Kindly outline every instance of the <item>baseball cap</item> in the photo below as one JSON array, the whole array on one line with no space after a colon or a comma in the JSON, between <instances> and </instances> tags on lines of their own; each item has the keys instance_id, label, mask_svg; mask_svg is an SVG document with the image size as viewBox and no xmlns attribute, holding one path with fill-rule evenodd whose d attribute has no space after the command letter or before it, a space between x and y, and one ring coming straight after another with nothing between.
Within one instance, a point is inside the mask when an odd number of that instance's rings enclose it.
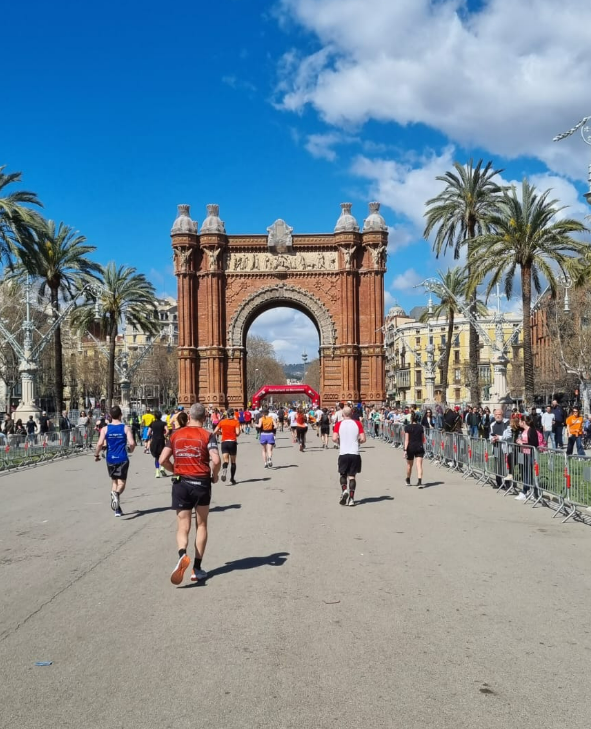
<instances>
[{"instance_id":1,"label":"baseball cap","mask_svg":"<svg viewBox=\"0 0 591 729\"><path fill-rule=\"evenodd\" d=\"M455 406L454 410L457 412L460 411L460 407L459 406Z\"/></svg>"}]
</instances>

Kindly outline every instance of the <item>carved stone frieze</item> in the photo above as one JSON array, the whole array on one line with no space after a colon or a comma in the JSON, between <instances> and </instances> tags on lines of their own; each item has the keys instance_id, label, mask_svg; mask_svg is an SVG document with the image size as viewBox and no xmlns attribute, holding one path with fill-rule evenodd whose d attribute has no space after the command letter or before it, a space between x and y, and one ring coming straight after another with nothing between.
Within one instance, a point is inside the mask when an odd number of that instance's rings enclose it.
<instances>
[{"instance_id":1,"label":"carved stone frieze","mask_svg":"<svg viewBox=\"0 0 591 729\"><path fill-rule=\"evenodd\" d=\"M224 267L227 273L294 271L337 271L337 254L333 252L313 252L305 251L277 253L262 252L246 253L229 251L224 256Z\"/></svg>"}]
</instances>

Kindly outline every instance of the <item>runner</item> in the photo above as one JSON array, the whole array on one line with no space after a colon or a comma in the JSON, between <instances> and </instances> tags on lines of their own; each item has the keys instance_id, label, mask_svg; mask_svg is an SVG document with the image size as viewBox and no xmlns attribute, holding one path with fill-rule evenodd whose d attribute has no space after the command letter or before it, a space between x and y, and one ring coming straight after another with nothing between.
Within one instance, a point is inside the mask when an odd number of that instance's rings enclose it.
<instances>
[{"instance_id":1,"label":"runner","mask_svg":"<svg viewBox=\"0 0 591 729\"><path fill-rule=\"evenodd\" d=\"M245 434L250 434L250 430L252 419L252 412L248 409L247 408L244 412L244 426Z\"/></svg>"},{"instance_id":2,"label":"runner","mask_svg":"<svg viewBox=\"0 0 591 729\"><path fill-rule=\"evenodd\" d=\"M288 414L288 418L292 436L292 442L295 444L297 441L297 427L296 429L297 414L296 410L292 408Z\"/></svg>"},{"instance_id":3,"label":"runner","mask_svg":"<svg viewBox=\"0 0 591 729\"><path fill-rule=\"evenodd\" d=\"M321 414L318 419L320 435L322 439L322 447L328 450L328 443L330 431L330 417L328 413L328 409L324 408L321 412Z\"/></svg>"},{"instance_id":4,"label":"runner","mask_svg":"<svg viewBox=\"0 0 591 729\"><path fill-rule=\"evenodd\" d=\"M348 406L342 409L342 418L335 423L332 436L334 443L339 445L338 469L340 477L341 490L340 505L355 506L356 475L361 472L362 461L359 452L359 445L366 442L366 438L361 421L352 420L352 409Z\"/></svg>"},{"instance_id":5,"label":"runner","mask_svg":"<svg viewBox=\"0 0 591 729\"><path fill-rule=\"evenodd\" d=\"M154 416L151 412L151 408L147 408L146 413L142 416L141 420L142 428L142 440L144 443L144 453L146 454L150 452L149 445L149 430L150 426L154 420Z\"/></svg>"},{"instance_id":6,"label":"runner","mask_svg":"<svg viewBox=\"0 0 591 729\"><path fill-rule=\"evenodd\" d=\"M275 443L275 431L276 433L275 423L273 419L269 414L268 408L263 408L262 415L257 424L257 429L260 434L260 441L262 448L262 454L265 468L273 468L272 459L273 450Z\"/></svg>"},{"instance_id":7,"label":"runner","mask_svg":"<svg viewBox=\"0 0 591 729\"><path fill-rule=\"evenodd\" d=\"M307 419L302 407L298 407L296 414L296 418L295 421L296 425L297 441L299 444L299 448L300 452L305 451L306 441L306 435L308 428L307 423Z\"/></svg>"},{"instance_id":8,"label":"runner","mask_svg":"<svg viewBox=\"0 0 591 729\"><path fill-rule=\"evenodd\" d=\"M195 544L195 556L191 582L207 579L207 574L202 568L202 562L207 542L207 524L211 499L211 484L217 482L220 466L220 459L215 435L203 427L206 416L205 407L200 403L195 403L190 407L188 425L174 431L161 455L161 463L167 471L174 473L172 492L172 507L177 511L177 535L178 561L170 579L173 585L180 585L190 562L187 551L193 508L195 509L197 528ZM174 459L174 465L170 462L171 455Z\"/></svg>"},{"instance_id":9,"label":"runner","mask_svg":"<svg viewBox=\"0 0 591 729\"><path fill-rule=\"evenodd\" d=\"M132 453L136 446L131 428L121 422L121 410L119 406L113 406L110 411L111 423L104 426L101 431L95 450L95 461L100 462L102 447L106 444L106 460L108 472L112 481L111 502L111 507L114 511L117 518L123 515L120 504L120 497L125 489L129 465L128 452Z\"/></svg>"},{"instance_id":10,"label":"runner","mask_svg":"<svg viewBox=\"0 0 591 729\"><path fill-rule=\"evenodd\" d=\"M423 426L420 424L421 416L419 412L414 412L412 418L412 423L405 426L404 455L407 461L406 476L406 485L410 486L412 469L414 460L416 459L418 482L418 488L422 490L423 463L425 434Z\"/></svg>"},{"instance_id":11,"label":"runner","mask_svg":"<svg viewBox=\"0 0 591 729\"><path fill-rule=\"evenodd\" d=\"M237 438L240 433L240 422L235 418L235 414L233 410L228 410L225 417L219 423L213 435L221 434L221 450L223 462L222 466L221 479L224 483L227 478L227 470L229 461L231 460L231 484L236 485L235 475L236 471L237 443Z\"/></svg>"},{"instance_id":12,"label":"runner","mask_svg":"<svg viewBox=\"0 0 591 729\"><path fill-rule=\"evenodd\" d=\"M243 433L244 431L245 423L244 410L241 408L238 413L238 421L240 425L240 432Z\"/></svg>"},{"instance_id":13,"label":"runner","mask_svg":"<svg viewBox=\"0 0 591 729\"><path fill-rule=\"evenodd\" d=\"M150 451L154 459L156 472L154 477L159 478L166 475L164 468L160 465L159 460L161 454L164 448L167 434L169 430L165 421L161 419L161 414L159 410L154 413L155 418L150 426L148 435L150 444Z\"/></svg>"},{"instance_id":14,"label":"runner","mask_svg":"<svg viewBox=\"0 0 591 729\"><path fill-rule=\"evenodd\" d=\"M278 421L280 427L280 431L283 432L284 428L285 414L285 410L281 407L280 407L277 413Z\"/></svg>"}]
</instances>

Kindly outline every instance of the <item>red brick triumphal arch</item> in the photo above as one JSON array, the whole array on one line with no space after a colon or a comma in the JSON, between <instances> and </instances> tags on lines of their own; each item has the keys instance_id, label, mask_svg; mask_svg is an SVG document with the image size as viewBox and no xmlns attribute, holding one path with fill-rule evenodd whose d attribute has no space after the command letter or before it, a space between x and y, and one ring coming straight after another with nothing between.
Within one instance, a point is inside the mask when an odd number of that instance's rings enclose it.
<instances>
[{"instance_id":1,"label":"red brick triumphal arch","mask_svg":"<svg viewBox=\"0 0 591 729\"><path fill-rule=\"evenodd\" d=\"M370 212L361 230L351 212L351 204L344 203L333 234L298 235L281 219L267 229L267 235L227 235L217 205L207 205L207 216L201 227L191 219L188 205L180 205L171 233L175 271L178 280L179 358L179 403L186 405L196 401L219 406L244 407L250 394L246 392L246 335L251 324L261 313L277 306L288 306L302 311L315 323L320 339L321 380L320 393L322 404L330 405L340 400L380 402L385 399L383 331L384 317L384 283L388 230L377 203L370 203Z\"/></svg>"}]
</instances>

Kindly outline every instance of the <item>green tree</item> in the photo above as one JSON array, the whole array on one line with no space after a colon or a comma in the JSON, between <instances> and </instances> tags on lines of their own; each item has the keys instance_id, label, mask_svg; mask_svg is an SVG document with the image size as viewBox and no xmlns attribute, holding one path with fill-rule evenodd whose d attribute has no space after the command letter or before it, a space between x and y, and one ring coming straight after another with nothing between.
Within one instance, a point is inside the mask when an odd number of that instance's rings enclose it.
<instances>
[{"instance_id":1,"label":"green tree","mask_svg":"<svg viewBox=\"0 0 591 729\"><path fill-rule=\"evenodd\" d=\"M558 200L549 199L551 189L539 194L534 186L524 179L520 193L514 188L503 191L497 211L488 218L488 230L471 241L470 262L472 273L469 283L469 291L474 291L483 278L488 277L487 295L496 287L497 283L503 283L507 299L512 296L516 272L520 273L523 314L523 345L524 391L526 403L531 406L534 401L535 387L531 330L532 282L537 292L541 291L541 278L545 279L550 287L551 295L555 297L559 283L557 276L560 272L564 277L577 266L579 256L584 256L589 250L588 244L571 236L588 231L582 223L573 219L558 219L558 213L565 207L558 207Z\"/></svg>"},{"instance_id":2,"label":"green tree","mask_svg":"<svg viewBox=\"0 0 591 729\"><path fill-rule=\"evenodd\" d=\"M83 284L97 278L101 271L101 266L88 257L96 248L88 244L85 237L62 222L57 227L53 220L40 220L29 234L23 237L17 249L19 263L15 275L20 277L27 272L39 285L39 295L44 298L48 293L54 319L59 317L60 301L67 301L77 296ZM64 383L63 379L62 338L61 326L57 326L54 336L55 413L61 412L63 405L63 397Z\"/></svg>"},{"instance_id":3,"label":"green tree","mask_svg":"<svg viewBox=\"0 0 591 729\"><path fill-rule=\"evenodd\" d=\"M449 381L449 367L453 338L455 318L460 312L458 301L463 300L466 295L468 276L466 269L458 266L439 273L443 285L434 284L431 290L439 299L439 303L434 306L431 314L427 310L421 317L421 321L426 322L432 318L444 318L448 323L444 357L441 368L442 401L447 404L447 392Z\"/></svg>"},{"instance_id":4,"label":"green tree","mask_svg":"<svg viewBox=\"0 0 591 729\"><path fill-rule=\"evenodd\" d=\"M285 384L286 380L282 365L277 359L273 344L257 335L248 335L246 342L247 357L246 364L246 384L247 390L246 394L247 402L251 400L253 395L265 384L280 385Z\"/></svg>"},{"instance_id":5,"label":"green tree","mask_svg":"<svg viewBox=\"0 0 591 729\"><path fill-rule=\"evenodd\" d=\"M468 256L469 278L474 279L479 270L478 266L470 270L476 260L470 256L473 238L488 232L488 218L495 213L497 204L503 190L494 179L502 170L494 170L490 161L485 166L480 159L475 167L471 158L465 166L454 162L454 171L449 171L435 179L445 183L445 188L434 198L427 201L425 214L426 222L424 236L427 240L432 232L436 230L432 248L438 257L449 250L453 250L454 258L458 259L463 248L467 246ZM471 325L469 335L470 387L470 397L473 404L481 400L479 383L478 356L478 335L475 328ZM474 317L477 313L476 290L475 288L470 301L471 312Z\"/></svg>"},{"instance_id":6,"label":"green tree","mask_svg":"<svg viewBox=\"0 0 591 729\"><path fill-rule=\"evenodd\" d=\"M102 333L109 338L109 353L107 379L107 394L106 405L109 410L113 402L115 378L115 365L117 338L120 326L123 320L148 335L156 335L159 331L154 286L141 274L137 273L135 268L124 266L117 267L114 262L110 262L102 271L101 291L97 298L89 300L86 304L77 309L72 318L73 327L80 331L87 331L99 317Z\"/></svg>"},{"instance_id":7,"label":"green tree","mask_svg":"<svg viewBox=\"0 0 591 729\"><path fill-rule=\"evenodd\" d=\"M42 206L35 193L21 190L9 192L8 187L21 181L22 173L16 172L8 174L4 172L6 166L0 166L0 261L3 260L10 264L13 259L15 248L30 235L32 230L41 222L42 218L37 212L26 206L30 205Z\"/></svg>"}]
</instances>

